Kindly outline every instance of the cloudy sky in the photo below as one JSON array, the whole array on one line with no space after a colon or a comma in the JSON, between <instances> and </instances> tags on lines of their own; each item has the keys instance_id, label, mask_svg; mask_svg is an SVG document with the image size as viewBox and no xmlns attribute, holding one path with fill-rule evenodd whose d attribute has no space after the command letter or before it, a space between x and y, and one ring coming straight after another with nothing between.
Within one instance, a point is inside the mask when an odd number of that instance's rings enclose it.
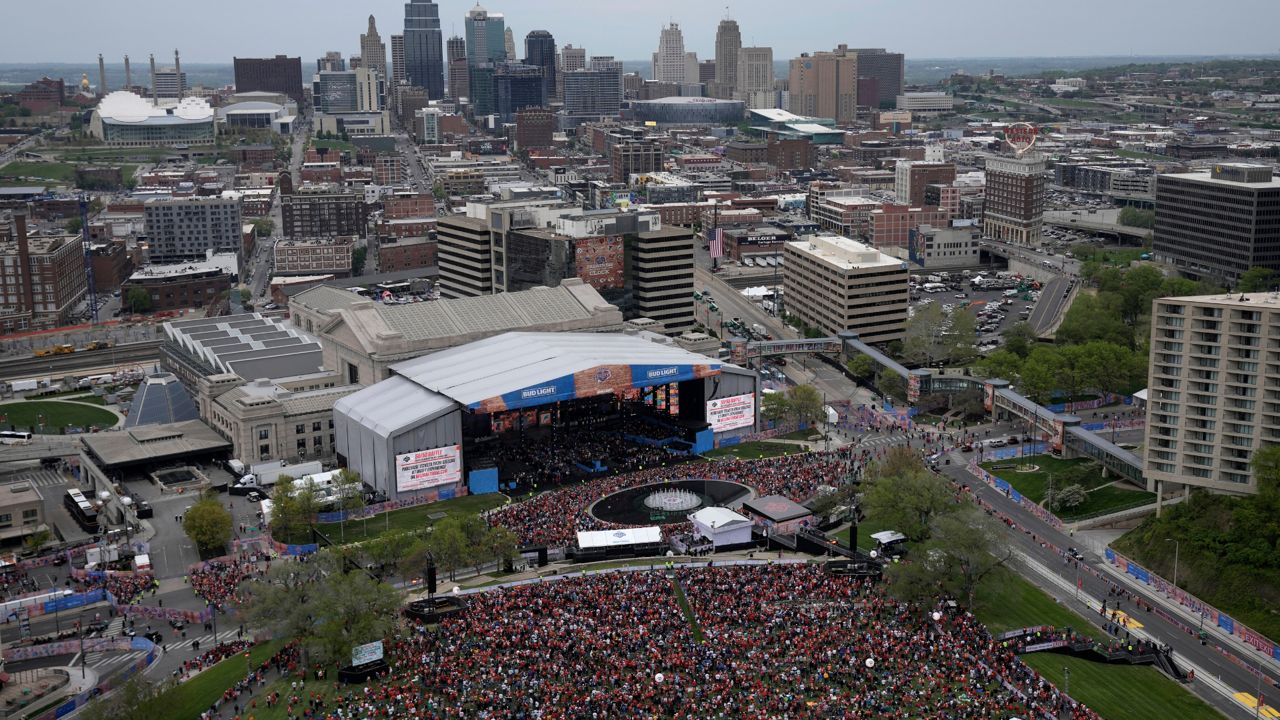
<instances>
[{"instance_id":1,"label":"cloudy sky","mask_svg":"<svg viewBox=\"0 0 1280 720\"><path fill-rule=\"evenodd\" d=\"M631 60L647 59L656 47L661 26L672 20L682 25L687 49L712 58L716 25L728 10L741 26L744 44L772 45L776 59L846 43L852 46L884 46L916 58L963 57L1277 53L1280 49L1280 0L1054 0L810 0L794 3L765 0L507 0L484 6L492 12L504 12L523 56L523 36L532 29L550 29L557 41L587 48L588 52ZM93 60L99 52L117 60L127 52L136 60L152 52L166 58L176 45L188 62L229 62L233 56L300 55L306 64L330 48L353 55L370 13L375 14L383 38L402 29L402 0L218 0L206 3L195 0L42 0L38 2L5 2L5 40L0 45L0 62L75 62ZM462 19L472 4L463 0L440 1L443 34L462 33Z\"/></svg>"}]
</instances>

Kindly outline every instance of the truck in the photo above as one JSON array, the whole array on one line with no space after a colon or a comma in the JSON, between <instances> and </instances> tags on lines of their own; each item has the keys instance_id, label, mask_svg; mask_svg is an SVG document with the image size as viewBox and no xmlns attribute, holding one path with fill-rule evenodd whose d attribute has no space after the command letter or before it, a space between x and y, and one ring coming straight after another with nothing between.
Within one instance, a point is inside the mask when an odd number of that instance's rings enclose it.
<instances>
[{"instance_id":1,"label":"truck","mask_svg":"<svg viewBox=\"0 0 1280 720\"><path fill-rule=\"evenodd\" d=\"M758 323L753 323L751 327L752 331L758 335L763 338L767 334L766 330L764 326Z\"/></svg>"},{"instance_id":2,"label":"truck","mask_svg":"<svg viewBox=\"0 0 1280 720\"><path fill-rule=\"evenodd\" d=\"M87 343L83 348L83 350L88 351L107 349L113 346L113 341L97 340Z\"/></svg>"},{"instance_id":3,"label":"truck","mask_svg":"<svg viewBox=\"0 0 1280 720\"><path fill-rule=\"evenodd\" d=\"M281 475L296 479L323 473L323 465L318 460L290 465L280 462L264 463L248 467L249 472L241 476L238 481L227 488L230 495L247 495L254 490L266 494L275 485ZM243 470L243 463L235 461ZM230 460L227 468L232 469Z\"/></svg>"},{"instance_id":4,"label":"truck","mask_svg":"<svg viewBox=\"0 0 1280 720\"><path fill-rule=\"evenodd\" d=\"M47 357L57 355L74 353L75 347L69 344L59 344L37 349L33 353L34 357Z\"/></svg>"}]
</instances>

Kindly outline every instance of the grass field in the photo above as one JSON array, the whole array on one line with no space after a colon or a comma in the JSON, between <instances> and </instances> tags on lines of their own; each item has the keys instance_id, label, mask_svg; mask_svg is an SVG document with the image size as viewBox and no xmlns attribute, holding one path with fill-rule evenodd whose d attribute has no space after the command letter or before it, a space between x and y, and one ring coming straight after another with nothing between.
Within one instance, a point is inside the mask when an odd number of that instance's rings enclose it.
<instances>
[{"instance_id":1,"label":"grass field","mask_svg":"<svg viewBox=\"0 0 1280 720\"><path fill-rule=\"evenodd\" d=\"M891 529L884 524L868 519L858 526L858 533L857 537L858 541L857 548L864 550L864 551L874 548L874 541L871 537L871 534ZM850 538L850 528L846 528L833 535L848 545Z\"/></svg>"},{"instance_id":2,"label":"grass field","mask_svg":"<svg viewBox=\"0 0 1280 720\"><path fill-rule=\"evenodd\" d=\"M349 544L377 537L388 532L420 530L430 526L435 522L428 516L444 512L446 516L476 514L503 505L507 500L506 496L496 493L477 495L470 495L420 506L397 510L370 518L346 521L344 529L343 523L318 523L316 528L338 544ZM311 539L309 533L302 537L289 538L289 542L310 543Z\"/></svg>"},{"instance_id":3,"label":"grass field","mask_svg":"<svg viewBox=\"0 0 1280 720\"><path fill-rule=\"evenodd\" d=\"M1145 720L1163 717L1184 720L1222 720L1220 714L1154 668L1104 664L1051 653L1034 653L1023 656L1024 661L1060 688L1066 689L1064 667L1070 671L1070 696L1087 705L1108 720ZM976 615L994 633L1014 628L1045 624L1068 627L1097 638L1105 637L1100 631L1010 570L1000 571L981 586L978 593Z\"/></svg>"},{"instance_id":4,"label":"grass field","mask_svg":"<svg viewBox=\"0 0 1280 720\"><path fill-rule=\"evenodd\" d=\"M58 399L103 406L106 404L103 397L94 395L90 393L91 394L68 395ZM47 399L47 398L26 397L24 401L35 402Z\"/></svg>"},{"instance_id":5,"label":"grass field","mask_svg":"<svg viewBox=\"0 0 1280 720\"><path fill-rule=\"evenodd\" d=\"M113 413L88 404L62 401L24 401L0 405L0 426L21 428L37 427L32 432L43 432L47 434L59 434L61 429L68 426L81 427L96 425L101 428L108 428L115 425L117 418ZM43 431L36 426L43 420Z\"/></svg>"},{"instance_id":6,"label":"grass field","mask_svg":"<svg viewBox=\"0 0 1280 720\"><path fill-rule=\"evenodd\" d=\"M1065 460L1046 455L1037 455L1021 458L981 463L982 467L1010 483L1018 492L1037 503L1043 502L1052 476L1061 476L1066 470L1091 462L1086 459ZM1065 521L1090 517L1140 506L1155 501L1155 494L1131 489L1108 484L1116 478L1103 478L1100 472L1083 485L1088 494L1085 502L1075 508L1062 508L1056 514ZM1016 466L1025 462L1041 467L1037 472L1021 473L1016 471Z\"/></svg>"},{"instance_id":7,"label":"grass field","mask_svg":"<svg viewBox=\"0 0 1280 720\"><path fill-rule=\"evenodd\" d=\"M0 167L0 176L10 178L18 178L33 177L70 183L74 180L75 166L69 163L45 162L15 161Z\"/></svg>"},{"instance_id":8,"label":"grass field","mask_svg":"<svg viewBox=\"0 0 1280 720\"><path fill-rule=\"evenodd\" d=\"M247 664L242 652L222 661L185 683L163 694L156 705L165 709L165 716L180 720L197 720L202 712L206 710L221 696L224 691L247 674ZM279 641L270 641L250 649L250 662L255 666L271 657L283 643Z\"/></svg>"},{"instance_id":9,"label":"grass field","mask_svg":"<svg viewBox=\"0 0 1280 720\"><path fill-rule=\"evenodd\" d=\"M758 441L739 444L723 448L716 449L703 453L705 457L714 459L719 458L756 459L773 457L806 452L801 446L782 443L774 443L762 441Z\"/></svg>"}]
</instances>

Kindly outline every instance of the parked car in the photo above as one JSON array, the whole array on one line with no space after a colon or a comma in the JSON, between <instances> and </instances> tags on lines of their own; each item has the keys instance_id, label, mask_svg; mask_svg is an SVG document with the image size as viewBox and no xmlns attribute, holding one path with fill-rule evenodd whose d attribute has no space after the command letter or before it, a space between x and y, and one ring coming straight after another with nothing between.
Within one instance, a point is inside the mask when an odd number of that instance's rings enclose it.
<instances>
[{"instance_id":1,"label":"parked car","mask_svg":"<svg viewBox=\"0 0 1280 720\"><path fill-rule=\"evenodd\" d=\"M135 506L135 510L136 516L140 519L150 518L154 516L154 511L151 505L146 500L138 500Z\"/></svg>"}]
</instances>

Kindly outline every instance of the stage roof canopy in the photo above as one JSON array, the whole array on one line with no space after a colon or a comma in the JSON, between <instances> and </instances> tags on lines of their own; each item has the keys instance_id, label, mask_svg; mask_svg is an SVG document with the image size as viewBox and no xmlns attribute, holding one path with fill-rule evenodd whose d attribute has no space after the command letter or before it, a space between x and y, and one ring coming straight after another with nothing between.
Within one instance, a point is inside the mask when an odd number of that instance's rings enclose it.
<instances>
[{"instance_id":1,"label":"stage roof canopy","mask_svg":"<svg viewBox=\"0 0 1280 720\"><path fill-rule=\"evenodd\" d=\"M713 376L721 373L722 364L711 358L634 334L509 332L391 366L395 374L433 393L444 396L469 409L484 412L497 412Z\"/></svg>"},{"instance_id":2,"label":"stage roof canopy","mask_svg":"<svg viewBox=\"0 0 1280 720\"><path fill-rule=\"evenodd\" d=\"M661 542L661 532L658 526L594 531L579 531L577 535L579 548L609 547L629 545L655 544Z\"/></svg>"}]
</instances>

